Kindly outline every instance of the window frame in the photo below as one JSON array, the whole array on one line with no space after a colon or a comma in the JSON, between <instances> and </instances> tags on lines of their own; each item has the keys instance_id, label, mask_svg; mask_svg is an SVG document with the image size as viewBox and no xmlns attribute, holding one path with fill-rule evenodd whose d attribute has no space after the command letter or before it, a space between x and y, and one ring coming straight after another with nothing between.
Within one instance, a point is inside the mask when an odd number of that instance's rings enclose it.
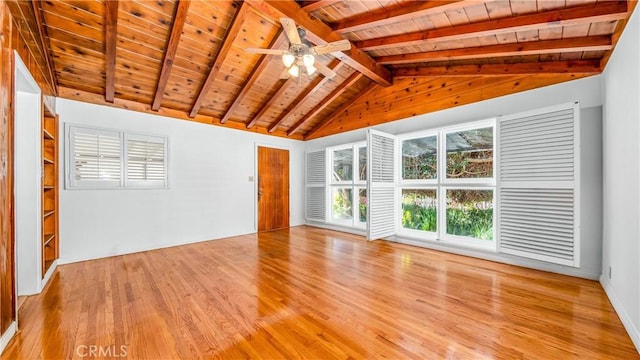
<instances>
[{"instance_id":1,"label":"window frame","mask_svg":"<svg viewBox=\"0 0 640 360\"><path fill-rule=\"evenodd\" d=\"M441 209L443 216L438 216L438 228L441 240L450 243L465 246L465 247L497 251L496 230L496 187L480 186L448 186L444 185L439 187L438 194L438 204ZM448 234L447 229L447 213L446 194L447 190L477 190L484 191L489 190L493 192L492 201L492 240L473 238L475 237Z\"/></svg>"},{"instance_id":2,"label":"window frame","mask_svg":"<svg viewBox=\"0 0 640 360\"><path fill-rule=\"evenodd\" d=\"M497 141L496 137L497 117L449 126L409 133L398 136L397 157L398 181L396 185L398 203L397 224L397 231L398 235L419 241L439 242L496 252L497 248L496 232L497 224L496 210L497 152ZM446 136L450 133L478 129L492 127L493 139L493 149L492 178L470 178L448 179L446 175L446 162L447 158L446 143ZM492 240L483 240L465 236L447 234L446 221L446 190L493 190L493 213ZM435 232L404 228L402 224L403 213L402 206L402 191L406 189L435 189L437 198L437 227ZM403 179L402 145L405 140L409 140L428 137L437 136L437 174L436 179Z\"/></svg>"},{"instance_id":3,"label":"window frame","mask_svg":"<svg viewBox=\"0 0 640 360\"><path fill-rule=\"evenodd\" d=\"M440 136L439 131L429 130L427 131L423 131L402 135L397 137L398 149L397 148L398 156L398 167L397 165L398 173L399 185L403 187L406 186L434 185L438 184L441 175L440 162L441 164L440 153ZM404 141L413 140L423 138L432 137L436 137L437 150L436 155L437 162L436 167L436 179L403 179L403 161L402 146Z\"/></svg>"},{"instance_id":4,"label":"window frame","mask_svg":"<svg viewBox=\"0 0 640 360\"><path fill-rule=\"evenodd\" d=\"M497 143L496 140L496 119L491 120L483 120L461 125L448 127L440 129L440 141L439 146L441 150L439 154L439 174L442 174L438 182L443 185L466 185L475 184L496 186ZM493 145L493 149L492 178L448 178L447 173L446 135L450 133L468 131L488 127L492 127Z\"/></svg>"},{"instance_id":5,"label":"window frame","mask_svg":"<svg viewBox=\"0 0 640 360\"><path fill-rule=\"evenodd\" d=\"M79 124L65 123L64 127L65 135L64 153L65 177L65 190L102 190L147 189L169 189L169 137L162 135L127 131ZM84 133L107 134L117 134L119 138L120 158L120 178L118 181L102 180L76 180L73 153L74 142L76 129L81 129ZM151 140L156 143L159 138L164 145L164 179L160 181L150 181L128 180L127 140L131 138L138 139L144 141Z\"/></svg>"},{"instance_id":6,"label":"window frame","mask_svg":"<svg viewBox=\"0 0 640 360\"><path fill-rule=\"evenodd\" d=\"M396 190L398 191L399 207L400 216L398 222L398 233L410 238L420 240L426 240L437 241L439 232L441 227L439 214L441 205L440 200L440 190L438 185L417 185L413 186L408 186L400 187ZM436 194L436 231L430 231L407 228L403 227L402 220L404 215L402 205L402 194L403 190L434 190Z\"/></svg>"},{"instance_id":7,"label":"window frame","mask_svg":"<svg viewBox=\"0 0 640 360\"><path fill-rule=\"evenodd\" d=\"M365 148L365 154L367 145L366 141L351 143L334 146L326 148L328 154L327 159L328 183L327 200L327 223L358 229L362 229L366 228L366 221L361 223L359 213L359 191L362 189L366 190L367 180L360 180L359 172L360 166L359 160L360 148ZM333 196L334 190L339 188L347 188L351 189L352 213L352 218L349 220L342 220L334 218ZM352 179L348 181L336 181L333 176L334 166L334 151L352 149Z\"/></svg>"}]
</instances>

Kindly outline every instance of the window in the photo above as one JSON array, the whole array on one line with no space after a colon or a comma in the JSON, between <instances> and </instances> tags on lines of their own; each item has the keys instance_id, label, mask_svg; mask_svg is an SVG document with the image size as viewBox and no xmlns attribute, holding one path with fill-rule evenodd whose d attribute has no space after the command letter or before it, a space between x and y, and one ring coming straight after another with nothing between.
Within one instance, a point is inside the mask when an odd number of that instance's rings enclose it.
<instances>
[{"instance_id":1,"label":"window","mask_svg":"<svg viewBox=\"0 0 640 360\"><path fill-rule=\"evenodd\" d=\"M333 180L338 183L352 181L353 179L352 173L353 163L353 149L345 149L341 150L337 150L333 152Z\"/></svg>"},{"instance_id":2,"label":"window","mask_svg":"<svg viewBox=\"0 0 640 360\"><path fill-rule=\"evenodd\" d=\"M402 142L402 179L407 180L420 180L437 179L437 135L413 139L409 139Z\"/></svg>"},{"instance_id":3,"label":"window","mask_svg":"<svg viewBox=\"0 0 640 360\"><path fill-rule=\"evenodd\" d=\"M401 223L403 228L432 232L437 232L437 189L402 189L402 219Z\"/></svg>"},{"instance_id":4,"label":"window","mask_svg":"<svg viewBox=\"0 0 640 360\"><path fill-rule=\"evenodd\" d=\"M70 189L79 188L122 188L130 187L163 188L168 185L167 176L167 138L163 137L126 133L120 131L101 129L72 125L66 125L68 143L66 148L67 166L66 187Z\"/></svg>"},{"instance_id":5,"label":"window","mask_svg":"<svg viewBox=\"0 0 640 360\"><path fill-rule=\"evenodd\" d=\"M164 187L166 178L165 147L165 138L130 134L126 134L126 152L127 156L126 163L126 184L130 186L151 186Z\"/></svg>"},{"instance_id":6,"label":"window","mask_svg":"<svg viewBox=\"0 0 640 360\"><path fill-rule=\"evenodd\" d=\"M493 126L484 128L449 132L446 135L446 179L493 178Z\"/></svg>"},{"instance_id":7,"label":"window","mask_svg":"<svg viewBox=\"0 0 640 360\"><path fill-rule=\"evenodd\" d=\"M446 220L447 224L446 229L447 234L451 235L468 237L481 240L493 240L493 190L448 189L446 191Z\"/></svg>"},{"instance_id":8,"label":"window","mask_svg":"<svg viewBox=\"0 0 640 360\"><path fill-rule=\"evenodd\" d=\"M494 169L494 121L483 121L460 127L442 129L438 131L406 135L400 138L401 154L399 160L401 164L400 195L399 233L419 239L444 241L477 247L495 249L493 217L494 192L495 188Z\"/></svg>"},{"instance_id":9,"label":"window","mask_svg":"<svg viewBox=\"0 0 640 360\"><path fill-rule=\"evenodd\" d=\"M361 144L349 144L341 146L329 148L331 168L330 199L331 209L330 222L351 227L366 227L367 199L366 184L367 158L366 147Z\"/></svg>"}]
</instances>

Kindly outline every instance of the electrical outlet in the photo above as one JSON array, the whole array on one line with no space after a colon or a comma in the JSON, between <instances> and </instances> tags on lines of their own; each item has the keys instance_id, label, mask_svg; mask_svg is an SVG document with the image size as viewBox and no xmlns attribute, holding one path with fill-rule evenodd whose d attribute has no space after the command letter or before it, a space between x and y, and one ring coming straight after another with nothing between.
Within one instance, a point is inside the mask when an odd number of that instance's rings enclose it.
<instances>
[{"instance_id":1,"label":"electrical outlet","mask_svg":"<svg viewBox=\"0 0 640 360\"><path fill-rule=\"evenodd\" d=\"M612 269L610 265L608 269L609 270L608 277L610 280L612 276Z\"/></svg>"}]
</instances>

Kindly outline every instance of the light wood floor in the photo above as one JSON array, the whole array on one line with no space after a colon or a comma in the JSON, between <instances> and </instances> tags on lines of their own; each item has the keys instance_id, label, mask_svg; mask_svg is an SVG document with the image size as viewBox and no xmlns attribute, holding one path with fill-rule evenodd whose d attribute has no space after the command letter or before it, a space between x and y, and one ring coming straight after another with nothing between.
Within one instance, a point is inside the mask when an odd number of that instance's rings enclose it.
<instances>
[{"instance_id":1,"label":"light wood floor","mask_svg":"<svg viewBox=\"0 0 640 360\"><path fill-rule=\"evenodd\" d=\"M42 295L28 297L19 316L21 330L3 354L2 359L42 359L86 358L91 345L98 355L132 359L257 358L357 359L362 358L397 359L640 359L599 284L595 282L381 241L367 242L362 237L305 227L288 229L61 266Z\"/></svg>"}]
</instances>

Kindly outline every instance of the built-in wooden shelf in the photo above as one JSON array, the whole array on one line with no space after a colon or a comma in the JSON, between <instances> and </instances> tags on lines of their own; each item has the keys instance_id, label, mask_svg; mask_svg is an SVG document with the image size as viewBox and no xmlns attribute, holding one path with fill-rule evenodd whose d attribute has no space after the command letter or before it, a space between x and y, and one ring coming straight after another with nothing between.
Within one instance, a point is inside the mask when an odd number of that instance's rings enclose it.
<instances>
[{"instance_id":1,"label":"built-in wooden shelf","mask_svg":"<svg viewBox=\"0 0 640 360\"><path fill-rule=\"evenodd\" d=\"M51 241L54 240L55 236L56 235L52 233L50 234L44 234L43 245L44 247L48 246Z\"/></svg>"},{"instance_id":2,"label":"built-in wooden shelf","mask_svg":"<svg viewBox=\"0 0 640 360\"><path fill-rule=\"evenodd\" d=\"M55 260L55 259L51 260L44 260L44 273L46 273L49 269Z\"/></svg>"},{"instance_id":3,"label":"built-in wooden shelf","mask_svg":"<svg viewBox=\"0 0 640 360\"><path fill-rule=\"evenodd\" d=\"M47 273L59 256L58 215L58 199L59 193L58 174L59 168L57 163L59 158L58 143L54 135L58 130L58 118L53 108L46 101L46 96L43 101L45 110L42 119L42 161L43 165L42 200L43 217L42 218L42 229L43 233L41 246L42 256L42 272L41 276L45 278Z\"/></svg>"},{"instance_id":4,"label":"built-in wooden shelf","mask_svg":"<svg viewBox=\"0 0 640 360\"><path fill-rule=\"evenodd\" d=\"M43 129L43 135L44 139L53 140L55 139L51 133L46 129Z\"/></svg>"}]
</instances>

